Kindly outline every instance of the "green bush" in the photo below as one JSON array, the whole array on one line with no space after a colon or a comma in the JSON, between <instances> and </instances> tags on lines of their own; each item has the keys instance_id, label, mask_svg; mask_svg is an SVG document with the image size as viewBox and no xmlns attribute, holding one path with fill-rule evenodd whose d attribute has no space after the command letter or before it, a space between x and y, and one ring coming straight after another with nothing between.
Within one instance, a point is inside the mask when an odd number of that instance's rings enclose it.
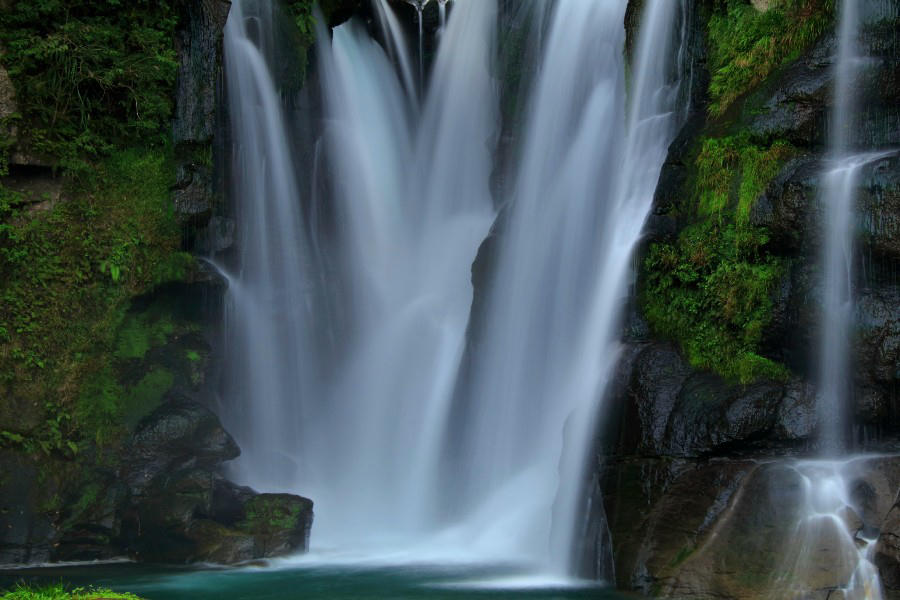
<instances>
[{"instance_id":1,"label":"green bush","mask_svg":"<svg viewBox=\"0 0 900 600\"><path fill-rule=\"evenodd\" d=\"M733 136L701 138L700 150L695 163L696 174L695 178L694 199L698 213L705 216L720 216L735 211L735 221L742 225L748 222L751 209L768 184L778 173L783 164L797 152L787 141L777 140L768 145L759 145L752 142L748 133L742 132Z\"/></svg>"},{"instance_id":2,"label":"green bush","mask_svg":"<svg viewBox=\"0 0 900 600\"><path fill-rule=\"evenodd\" d=\"M691 174L678 209L688 224L675 241L652 244L644 261L641 299L648 321L658 334L678 341L692 366L714 371L730 379L748 383L761 377L782 378L788 373L783 367L759 354L759 348L772 314L772 294L783 274L782 260L767 251L768 236L765 229L751 226L749 216L754 203L796 150L786 142L777 140L768 145L754 143L748 132L728 136L700 138L695 151Z\"/></svg>"},{"instance_id":3,"label":"green bush","mask_svg":"<svg viewBox=\"0 0 900 600\"><path fill-rule=\"evenodd\" d=\"M115 592L105 588L80 588L68 589L61 584L40 587L36 587L20 584L10 591L0 591L0 600L141 600L138 596L128 593Z\"/></svg>"},{"instance_id":4,"label":"green bush","mask_svg":"<svg viewBox=\"0 0 900 600\"><path fill-rule=\"evenodd\" d=\"M767 254L764 249L767 239L765 231L707 220L686 228L675 242L653 244L644 262L645 273L642 302L647 319L658 334L678 340L690 363L696 367L715 371L728 378L747 384L761 377L780 378L787 374L783 367L757 353L763 332L770 321L772 308L771 293L780 280L783 269L780 260Z\"/></svg>"},{"instance_id":5,"label":"green bush","mask_svg":"<svg viewBox=\"0 0 900 600\"><path fill-rule=\"evenodd\" d=\"M62 167L87 170L91 158L108 153L115 147L160 143L168 131L177 65L174 43L176 14L167 0L18 0L0 14L0 46L5 50L0 58L14 83L21 112L20 134L31 151L55 159Z\"/></svg>"},{"instance_id":6,"label":"green bush","mask_svg":"<svg viewBox=\"0 0 900 600\"><path fill-rule=\"evenodd\" d=\"M709 113L714 116L721 116L735 100L758 85L777 68L788 61L795 59L832 25L834 18L834 0L771 0L769 9L761 14L746 0L719 0L719 7L710 14L708 22L709 67L711 72Z\"/></svg>"}]
</instances>

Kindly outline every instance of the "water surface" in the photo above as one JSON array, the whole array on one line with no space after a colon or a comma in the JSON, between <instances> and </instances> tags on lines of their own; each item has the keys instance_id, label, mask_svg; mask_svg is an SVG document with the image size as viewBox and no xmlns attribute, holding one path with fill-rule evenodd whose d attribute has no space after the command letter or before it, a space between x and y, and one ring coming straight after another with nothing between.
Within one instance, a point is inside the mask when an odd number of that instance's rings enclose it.
<instances>
[{"instance_id":1,"label":"water surface","mask_svg":"<svg viewBox=\"0 0 900 600\"><path fill-rule=\"evenodd\" d=\"M89 566L83 565L9 571L0 571L0 588L6 588L18 581L40 584L64 582L77 586L101 586L134 593L149 600L251 600L302 598L307 600L324 599L458 599L462 598L552 600L584 599L621 600L638 597L606 589L589 582L576 582L537 575L516 567L490 566L405 565L401 566L326 564L294 560L268 567L252 567L233 569L204 569L121 564Z\"/></svg>"}]
</instances>

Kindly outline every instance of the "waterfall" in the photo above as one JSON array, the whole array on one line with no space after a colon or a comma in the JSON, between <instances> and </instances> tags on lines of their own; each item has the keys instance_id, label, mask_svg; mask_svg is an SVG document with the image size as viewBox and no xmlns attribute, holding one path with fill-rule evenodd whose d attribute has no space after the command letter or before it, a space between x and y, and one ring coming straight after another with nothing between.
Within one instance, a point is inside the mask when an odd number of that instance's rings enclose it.
<instances>
[{"instance_id":1,"label":"waterfall","mask_svg":"<svg viewBox=\"0 0 900 600\"><path fill-rule=\"evenodd\" d=\"M546 541L553 531L552 561L564 569L571 563L572 527L576 517L584 465L604 384L616 362L621 308L626 297L630 259L648 211L665 153L677 130L678 83L671 78L670 52L660 52L659 40L674 41L680 3L662 0L647 3L626 121L624 66L622 59L624 4L561 0L555 4L540 71L534 86L517 172L498 239L495 264L478 345L474 349L467 428L459 477L470 497L462 501L477 503L486 493L506 496L503 517L478 528L501 543L547 552Z\"/></svg>"},{"instance_id":2,"label":"waterfall","mask_svg":"<svg viewBox=\"0 0 900 600\"><path fill-rule=\"evenodd\" d=\"M272 483L295 469L295 461L300 452L295 432L304 420L301 408L316 387L318 368L312 327L314 295L310 282L314 281L310 258L312 250L301 215L300 196L293 168L281 99L269 70L277 46L274 23L278 16L272 3L249 0L234 0L225 30L225 62L233 143L231 175L240 250L237 268L226 273L229 283L226 301L227 323L227 396L241 400L230 403L225 415L231 430L242 440L243 456L234 466L238 478L246 481Z\"/></svg>"},{"instance_id":3,"label":"waterfall","mask_svg":"<svg viewBox=\"0 0 900 600\"><path fill-rule=\"evenodd\" d=\"M293 170L280 100L269 70L267 1L236 0L226 30L226 61L234 146L234 199L241 225L239 266L229 276L228 357L233 375L226 404L239 406L227 421L245 452L235 468L239 480L261 488L296 491L316 500L313 547L381 551L413 548L420 559L425 549L501 561L531 559L564 573L572 563L574 528L582 502L582 480L606 381L617 360L621 309L628 295L631 261L666 152L684 117L679 67L687 28L686 1L648 0L626 95L624 57L624 2L537 1L534 20L542 57L521 92L528 95L521 132L503 168L512 183L496 196L491 193L499 133L496 0L457 0L448 17L421 96L412 86L409 51L387 1L372 0L385 43L377 44L358 20L318 34L318 73L324 107L308 196ZM472 263L488 274L473 303ZM335 337L334 351L320 352L319 339Z\"/></svg>"},{"instance_id":4,"label":"waterfall","mask_svg":"<svg viewBox=\"0 0 900 600\"><path fill-rule=\"evenodd\" d=\"M320 31L320 67L328 113L325 132L328 168L333 179L341 267L352 314L351 341L328 391L328 409L301 431L313 444L305 450L317 465L317 473L303 490L318 500L316 536L330 545L370 537L383 543L386 538L418 538L436 525L433 512L442 492L438 466L443 432L464 339L472 293L468 271L495 215L488 186L497 118L495 87L490 74L496 6L489 0L458 2L444 34L421 112L408 110L411 104L383 51L356 22L336 28L332 42Z\"/></svg>"},{"instance_id":5,"label":"waterfall","mask_svg":"<svg viewBox=\"0 0 900 600\"><path fill-rule=\"evenodd\" d=\"M850 401L853 396L850 354L853 316L854 204L860 168L880 154L853 154L852 142L858 114L857 77L862 59L857 46L860 29L860 0L842 0L840 11L828 164L823 174L820 200L824 207L825 221L822 254L822 307L818 373L818 406L820 452L831 459L801 463L797 468L803 480L806 502L802 519L797 526L796 542L789 552L785 571L796 581L802 582L809 574L822 567L819 556L825 547L835 557L827 569L849 574L846 584L841 588L842 597L863 600L878 600L882 598L880 578L872 560L877 536L856 527L848 516L858 510L850 500L850 489L855 476L851 461L837 460L847 452L851 421Z\"/></svg>"},{"instance_id":6,"label":"waterfall","mask_svg":"<svg viewBox=\"0 0 900 600\"><path fill-rule=\"evenodd\" d=\"M860 160L847 156L857 103L854 80L858 61L857 38L859 34L859 8L856 0L842 0L840 13L838 52L835 69L834 100L829 144L831 164L824 175L824 191L822 195L826 218L826 226L823 249L823 307L819 365L819 420L821 427L821 442L826 453L839 454L844 450L848 417L847 401L851 391L849 367L849 343L852 313L852 275L853 245L852 234L854 190Z\"/></svg>"}]
</instances>

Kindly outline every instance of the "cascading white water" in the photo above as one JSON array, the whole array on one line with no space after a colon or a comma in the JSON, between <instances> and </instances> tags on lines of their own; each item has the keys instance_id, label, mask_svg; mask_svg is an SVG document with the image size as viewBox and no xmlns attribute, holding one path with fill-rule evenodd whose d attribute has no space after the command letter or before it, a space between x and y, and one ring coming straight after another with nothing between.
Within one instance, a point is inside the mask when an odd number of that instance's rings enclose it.
<instances>
[{"instance_id":1,"label":"cascading white water","mask_svg":"<svg viewBox=\"0 0 900 600\"><path fill-rule=\"evenodd\" d=\"M671 52L660 51L659 40L674 41L680 3L665 0L647 2L635 65L632 97L626 116L622 53L624 4L561 0L556 3L527 122L525 138L507 215L499 235L495 270L478 343L473 352L471 381L459 479L469 496L462 501L475 503L499 493L501 515L493 514L476 528L506 552L513 548L528 548L540 555L550 551L553 562L565 569L571 562L572 537L586 453L590 449L598 403L617 355L619 317L626 296L630 259L648 211L667 147L676 133L678 86L671 78ZM546 546L554 527L552 549Z\"/></svg>"},{"instance_id":2,"label":"cascading white water","mask_svg":"<svg viewBox=\"0 0 900 600\"><path fill-rule=\"evenodd\" d=\"M229 285L226 301L228 361L227 395L234 400L225 414L230 428L242 441L243 457L233 465L238 479L254 481L282 478L298 457L297 430L303 420L303 401L316 389L317 369L314 333L311 328L313 295L309 282L313 280L308 258L311 251L300 212L299 193L292 166L281 100L268 67L275 46L273 20L277 18L272 3L249 0L234 0L225 31L225 55L232 134L234 142L231 174L239 231L240 257L236 273L227 274Z\"/></svg>"},{"instance_id":3,"label":"cascading white water","mask_svg":"<svg viewBox=\"0 0 900 600\"><path fill-rule=\"evenodd\" d=\"M863 511L852 498L851 483L857 475L862 461L846 460L815 460L801 461L791 466L800 478L802 504L799 508L800 518L792 535L793 543L786 551L782 572L772 593L775 598L806 598L813 591L809 588L824 580L833 585L836 581L842 597L848 600L883 600L879 574L872 560L878 536L855 531L861 527L856 522Z\"/></svg>"},{"instance_id":4,"label":"cascading white water","mask_svg":"<svg viewBox=\"0 0 900 600\"><path fill-rule=\"evenodd\" d=\"M424 9L430 0L405 0L410 4L414 6L417 12L418 38L418 53L419 75L420 86L424 87Z\"/></svg>"},{"instance_id":5,"label":"cascading white water","mask_svg":"<svg viewBox=\"0 0 900 600\"><path fill-rule=\"evenodd\" d=\"M389 54L355 21L319 35L319 71L326 109L321 142L316 146L315 190L328 189L327 198L313 198L309 206L329 205L328 261L317 258L324 250L307 239L277 95L260 49L268 22L246 9L251 0L236 0L226 33L229 92L235 142L236 201L243 228L239 274L230 277L231 400L246 410L228 422L246 453L237 466L239 480L260 488L297 491L317 501L313 546L385 550L420 543L496 560L531 558L568 568L584 464L603 387L616 359L620 309L627 294L630 258L649 208L664 156L681 120L675 51L660 51L660 39L673 49L678 45L683 2L648 0L635 59L630 103L625 103L624 3L557 0L552 11L508 196L494 199L490 191L499 118L495 58L496 0L457 0L448 19L423 99L413 94L406 45L385 1L374 0ZM319 283L326 276L311 266L325 263L343 317L335 353L327 361L317 356ZM470 319L472 263L496 216L495 204L504 207L482 318ZM475 342L462 370L467 328Z\"/></svg>"},{"instance_id":6,"label":"cascading white water","mask_svg":"<svg viewBox=\"0 0 900 600\"><path fill-rule=\"evenodd\" d=\"M405 92L408 98L413 98L418 105L418 94L410 62L407 43L405 36L395 15L388 5L387 0L373 0L373 6L385 39L385 46L392 61L396 63L399 69Z\"/></svg>"},{"instance_id":7,"label":"cascading white water","mask_svg":"<svg viewBox=\"0 0 900 600\"><path fill-rule=\"evenodd\" d=\"M850 321L852 314L852 272L853 250L852 229L854 206L854 186L858 169L853 158L847 156L856 107L854 78L859 60L856 41L859 33L859 12L856 0L842 0L841 5L838 54L835 70L834 104L832 111L830 145L830 159L832 164L825 174L822 201L825 207L826 225L823 248L823 306L819 364L818 402L821 443L825 452L835 454L843 452L846 443L847 403L850 391L849 360Z\"/></svg>"},{"instance_id":8,"label":"cascading white water","mask_svg":"<svg viewBox=\"0 0 900 600\"><path fill-rule=\"evenodd\" d=\"M820 451L824 456L835 458L847 453L850 424L850 401L853 391L850 353L853 310L853 272L854 250L853 235L855 195L860 168L878 155L851 154L851 141L857 114L856 80L861 60L857 46L860 29L860 0L842 0L840 13L828 166L822 176L823 187L820 198L826 219L822 255L822 307L818 375L818 414ZM882 600L880 577L871 560L875 541L864 537L843 513L853 508L849 500L849 485L854 474L851 461L832 460L802 463L797 467L805 484L806 507L797 529L796 543L791 549L785 568L791 579L803 580L804 573L824 567L818 564L824 549L830 549L830 563L824 566L832 571L849 573L850 577L842 587L843 597L856 600ZM796 593L801 596L810 590L798 589Z\"/></svg>"},{"instance_id":9,"label":"cascading white water","mask_svg":"<svg viewBox=\"0 0 900 600\"><path fill-rule=\"evenodd\" d=\"M460 2L447 27L421 114L406 110L409 104L386 56L361 27L351 23L336 29L332 44L320 44L321 71L328 109L326 131L328 167L335 183L334 200L340 225L338 246L353 318L347 354L337 370L341 378L327 388L328 408L300 431L312 444L303 446L308 456L315 457L316 475L303 490L318 499L317 539L333 545L368 538L421 537L423 529L434 528L431 512L441 492L438 465L445 421L463 345L471 297L470 266L494 216L488 185L492 165L491 152L496 126L496 94L490 74L496 6L492 0Z\"/></svg>"}]
</instances>

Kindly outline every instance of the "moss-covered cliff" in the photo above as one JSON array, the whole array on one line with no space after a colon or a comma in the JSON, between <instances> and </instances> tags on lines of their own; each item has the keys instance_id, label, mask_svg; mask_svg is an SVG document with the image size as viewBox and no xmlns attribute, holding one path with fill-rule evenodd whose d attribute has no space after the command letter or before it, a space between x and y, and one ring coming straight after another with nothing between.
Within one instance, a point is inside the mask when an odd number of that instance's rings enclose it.
<instances>
[{"instance_id":1,"label":"moss-covered cliff","mask_svg":"<svg viewBox=\"0 0 900 600\"><path fill-rule=\"evenodd\" d=\"M637 307L628 322L625 350L608 403L615 408L597 444L601 449L591 485L595 495L592 530L610 531L618 586L669 597L773 598L788 594L794 584L813 597L827 597L850 578L827 540L818 545L818 570L790 563L804 485L787 456L815 454L817 421L815 388L817 331L821 328L819 271L824 215L820 200L834 81L835 2L808 0L713 0L701 3L694 26L704 48L696 52L693 115L671 148L661 176L642 254ZM895 271L900 257L896 250L899 159L886 156L865 167L857 189L855 288L853 431L855 450L896 452L900 445L900 352L900 299ZM867 58L857 85L863 108L852 145L863 152L900 146L899 9L895 2L860 2L865 20L859 46ZM900 488L900 459L868 458L852 464L850 527L879 537L874 557L888 597L898 596L897 495Z\"/></svg>"},{"instance_id":2,"label":"moss-covered cliff","mask_svg":"<svg viewBox=\"0 0 900 600\"><path fill-rule=\"evenodd\" d=\"M223 287L191 253L207 245L209 221L222 201L218 174L221 146L219 96L222 62L222 31L230 8L226 0L174 0L167 2L10 0L0 3L0 354L0 563L102 558L125 553L156 560L242 560L304 547L308 534L312 506L279 495L266 501L267 510L293 515L278 531L243 514L256 495L217 476L218 464L238 454L233 441L221 446L218 419L201 406L206 394L211 338L217 326ZM294 2L302 61L310 44L311 2ZM347 3L334 2L327 15L333 19ZM172 550L161 556L154 545Z\"/></svg>"}]
</instances>

